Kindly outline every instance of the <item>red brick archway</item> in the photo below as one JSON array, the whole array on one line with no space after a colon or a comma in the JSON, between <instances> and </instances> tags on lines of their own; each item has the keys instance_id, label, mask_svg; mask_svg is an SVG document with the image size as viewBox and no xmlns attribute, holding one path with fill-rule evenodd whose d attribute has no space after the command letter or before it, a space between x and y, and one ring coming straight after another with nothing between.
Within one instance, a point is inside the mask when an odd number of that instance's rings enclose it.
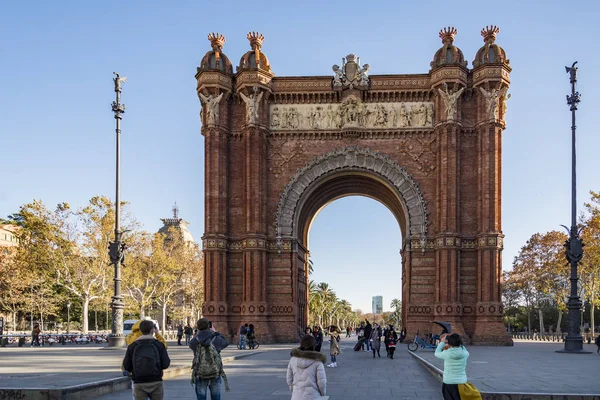
<instances>
[{"instance_id":1,"label":"red brick archway","mask_svg":"<svg viewBox=\"0 0 600 400\"><path fill-rule=\"evenodd\" d=\"M213 48L203 59L196 75L202 106L202 132L205 137L205 296L203 313L231 336L243 322L255 323L261 341L296 341L307 321L307 236L312 219L321 208L337 198L354 194L364 195L380 201L390 209L400 225L403 239L402 275L403 319L409 334L429 331L433 320L447 321L474 343L511 344L502 322L501 285L501 139L510 69L503 50L493 43L494 31L483 31L487 45L476 56L477 66L469 70L459 49L452 45L455 31L447 30L441 33L444 43L427 74L368 76L368 65L361 66L352 54L333 76L307 77L275 77L261 46L264 38L259 34L248 34L252 49L241 58L236 74L222 50L223 36L209 35Z\"/></svg>"}]
</instances>

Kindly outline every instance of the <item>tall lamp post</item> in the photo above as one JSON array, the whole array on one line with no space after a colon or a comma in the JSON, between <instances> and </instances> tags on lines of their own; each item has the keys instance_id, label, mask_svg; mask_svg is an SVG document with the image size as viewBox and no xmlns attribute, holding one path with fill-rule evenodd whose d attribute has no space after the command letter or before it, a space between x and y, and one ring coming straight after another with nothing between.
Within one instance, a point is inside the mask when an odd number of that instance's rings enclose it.
<instances>
[{"instance_id":1,"label":"tall lamp post","mask_svg":"<svg viewBox=\"0 0 600 400\"><path fill-rule=\"evenodd\" d=\"M66 304L68 313L67 333L68 335L70 332L70 310L71 304L69 300Z\"/></svg>"},{"instance_id":2,"label":"tall lamp post","mask_svg":"<svg viewBox=\"0 0 600 400\"><path fill-rule=\"evenodd\" d=\"M119 73L114 72L115 78L113 78L114 84L114 90L116 94L116 99L112 104L112 109L116 123L116 185L115 208L115 240L109 244L109 255L114 267L114 293L111 304L112 316L112 328L111 333L108 338L108 348L119 348L125 346L125 338L123 332L123 314L124 304L122 300L121 289L121 265L124 259L124 251L126 246L122 241L122 232L120 226L120 136L121 132L120 127L120 122L125 111L125 105L120 103L121 85L126 81L126 77L120 77Z\"/></svg>"},{"instance_id":3,"label":"tall lamp post","mask_svg":"<svg viewBox=\"0 0 600 400\"><path fill-rule=\"evenodd\" d=\"M564 343L564 349L557 351L563 353L579 354L590 353L583 350L583 338L581 335L581 312L582 303L577 293L578 285L578 264L582 258L583 254L583 244L577 224L576 185L576 112L581 96L576 90L577 74L576 62L574 62L571 67L565 67L568 74L569 72L571 87L571 94L567 96L567 103L570 107L572 115L572 189L571 226L569 230L565 225L565 227L569 232L569 238L565 243L566 253L566 257L571 266L570 279L571 287L569 299L567 303L568 313L568 333Z\"/></svg>"}]
</instances>

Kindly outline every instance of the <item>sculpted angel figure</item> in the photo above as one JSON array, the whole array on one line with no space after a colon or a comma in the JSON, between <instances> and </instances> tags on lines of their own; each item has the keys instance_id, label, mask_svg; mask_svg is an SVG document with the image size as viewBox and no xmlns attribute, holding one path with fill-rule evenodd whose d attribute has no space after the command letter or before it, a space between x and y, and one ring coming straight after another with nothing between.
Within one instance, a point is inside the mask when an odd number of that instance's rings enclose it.
<instances>
[{"instance_id":1,"label":"sculpted angel figure","mask_svg":"<svg viewBox=\"0 0 600 400\"><path fill-rule=\"evenodd\" d=\"M453 93L450 93L448 90L447 84L444 83L443 88L444 86L444 92L439 88L437 89L441 96L444 102L446 109L446 118L449 122L453 120L456 113L456 104L458 99L464 90L464 87Z\"/></svg>"},{"instance_id":2,"label":"sculpted angel figure","mask_svg":"<svg viewBox=\"0 0 600 400\"><path fill-rule=\"evenodd\" d=\"M333 86L336 87L340 87L344 84L342 83L343 75L343 70L337 64L332 67L332 68L335 74L333 80Z\"/></svg>"},{"instance_id":3,"label":"sculpted angel figure","mask_svg":"<svg viewBox=\"0 0 600 400\"><path fill-rule=\"evenodd\" d=\"M489 91L486 90L481 87L478 87L483 95L486 102L486 112L488 119L496 119L496 111L498 106L498 102L501 97L505 94L507 89L504 89L504 91L500 91L494 88Z\"/></svg>"},{"instance_id":4,"label":"sculpted angel figure","mask_svg":"<svg viewBox=\"0 0 600 400\"><path fill-rule=\"evenodd\" d=\"M501 119L504 119L507 111L506 101L511 98L511 94L507 94L507 92L508 88L506 88L501 91L502 93L501 98L500 96L501 112Z\"/></svg>"},{"instance_id":5,"label":"sculpted angel figure","mask_svg":"<svg viewBox=\"0 0 600 400\"><path fill-rule=\"evenodd\" d=\"M217 97L212 95L206 96L199 92L199 95L203 102L203 107L206 107L207 112L206 115L206 121L207 125L215 125L219 118L219 103L224 93L220 93Z\"/></svg>"},{"instance_id":6,"label":"sculpted angel figure","mask_svg":"<svg viewBox=\"0 0 600 400\"><path fill-rule=\"evenodd\" d=\"M259 104L262 98L263 94L256 85L253 88L253 93L248 96L244 95L241 91L239 94L242 99L246 105L246 115L247 123L257 123L259 118Z\"/></svg>"},{"instance_id":7,"label":"sculpted angel figure","mask_svg":"<svg viewBox=\"0 0 600 400\"><path fill-rule=\"evenodd\" d=\"M121 84L125 82L126 82L127 78L125 77L121 77L119 73L113 72L113 74L117 77L113 78L113 79L115 86L115 91L121 92Z\"/></svg>"}]
</instances>

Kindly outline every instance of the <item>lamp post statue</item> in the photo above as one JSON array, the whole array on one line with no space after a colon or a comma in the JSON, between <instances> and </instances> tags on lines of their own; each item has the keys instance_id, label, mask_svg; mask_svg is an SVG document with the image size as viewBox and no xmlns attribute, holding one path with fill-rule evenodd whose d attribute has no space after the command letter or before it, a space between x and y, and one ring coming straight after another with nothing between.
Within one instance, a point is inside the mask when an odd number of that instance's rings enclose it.
<instances>
[{"instance_id":1,"label":"lamp post statue","mask_svg":"<svg viewBox=\"0 0 600 400\"><path fill-rule=\"evenodd\" d=\"M574 62L571 67L565 67L570 76L571 90L571 95L567 95L567 103L570 107L572 115L572 186L571 225L570 229L563 225L569 232L569 237L565 243L566 253L566 257L571 266L570 279L571 288L568 303L567 301L568 315L568 333L564 343L564 349L557 352L577 354L590 353L583 350L583 338L581 335L581 312L582 303L577 293L578 285L578 264L581 260L583 256L583 244L577 224L576 187L576 112L581 96L576 90L577 74L576 62Z\"/></svg>"},{"instance_id":2,"label":"lamp post statue","mask_svg":"<svg viewBox=\"0 0 600 400\"><path fill-rule=\"evenodd\" d=\"M125 338L123 332L123 314L124 304L122 300L121 289L121 268L124 258L125 245L122 241L122 233L120 223L120 136L121 132L120 127L120 122L125 111L125 105L120 103L121 85L126 81L126 77L121 77L118 73L114 72L115 76L114 80L114 90L116 94L116 100L112 104L112 109L116 123L116 185L115 208L115 240L109 244L109 255L114 267L114 293L111 304L112 316L112 328L111 333L108 338L108 347L118 348L125 346Z\"/></svg>"}]
</instances>

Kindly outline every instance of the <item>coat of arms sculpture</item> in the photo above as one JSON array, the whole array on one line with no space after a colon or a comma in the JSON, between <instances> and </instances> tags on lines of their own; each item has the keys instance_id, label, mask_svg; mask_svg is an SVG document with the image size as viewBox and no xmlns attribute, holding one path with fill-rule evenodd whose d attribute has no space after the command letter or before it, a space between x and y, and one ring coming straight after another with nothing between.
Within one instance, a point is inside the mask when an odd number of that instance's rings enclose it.
<instances>
[{"instance_id":1,"label":"coat of arms sculpture","mask_svg":"<svg viewBox=\"0 0 600 400\"><path fill-rule=\"evenodd\" d=\"M360 88L367 89L369 85L369 78L368 73L370 68L368 64L364 64L361 68L360 63L360 58L355 56L354 54L349 54L344 58L342 58L342 67L336 64L332 68L335 74L333 80L333 85L334 89L353 88Z\"/></svg>"}]
</instances>

